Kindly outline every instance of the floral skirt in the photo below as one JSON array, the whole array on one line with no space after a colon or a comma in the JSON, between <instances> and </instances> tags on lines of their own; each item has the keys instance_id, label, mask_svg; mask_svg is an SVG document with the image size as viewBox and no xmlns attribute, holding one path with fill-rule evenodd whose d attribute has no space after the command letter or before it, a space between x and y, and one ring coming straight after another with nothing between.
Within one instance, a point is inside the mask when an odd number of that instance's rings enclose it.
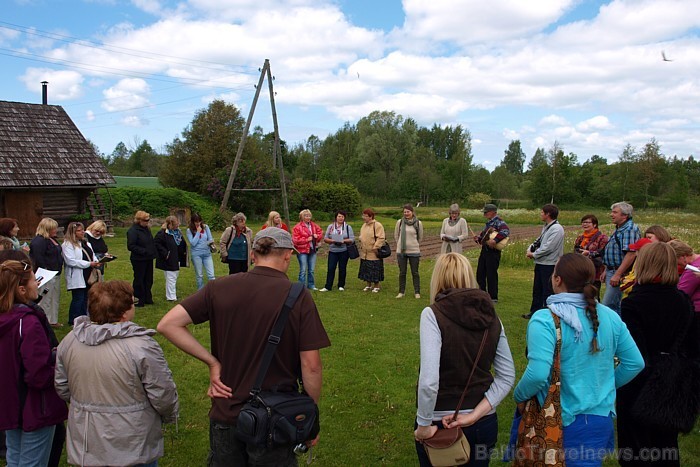
<instances>
[{"instance_id":1,"label":"floral skirt","mask_svg":"<svg viewBox=\"0 0 700 467\"><path fill-rule=\"evenodd\" d=\"M360 279L367 282L380 282L384 281L384 267L382 259L374 260L369 260L361 259L358 277Z\"/></svg>"}]
</instances>

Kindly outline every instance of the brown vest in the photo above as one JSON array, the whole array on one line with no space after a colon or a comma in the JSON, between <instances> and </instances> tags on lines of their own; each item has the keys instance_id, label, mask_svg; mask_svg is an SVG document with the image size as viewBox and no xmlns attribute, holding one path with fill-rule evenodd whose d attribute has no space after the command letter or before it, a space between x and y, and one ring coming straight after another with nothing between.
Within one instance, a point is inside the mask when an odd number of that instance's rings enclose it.
<instances>
[{"instance_id":1,"label":"brown vest","mask_svg":"<svg viewBox=\"0 0 700 467\"><path fill-rule=\"evenodd\" d=\"M435 410L455 410L470 374L483 337L484 330L478 331L464 328L453 322L441 312L439 305L433 303L431 307L435 315L442 337L439 386ZM497 346L501 331L501 324L494 312L494 318L488 326L488 335L479 361L463 403L461 409L473 409L482 399L493 381L493 377L490 371L496 352Z\"/></svg>"}]
</instances>

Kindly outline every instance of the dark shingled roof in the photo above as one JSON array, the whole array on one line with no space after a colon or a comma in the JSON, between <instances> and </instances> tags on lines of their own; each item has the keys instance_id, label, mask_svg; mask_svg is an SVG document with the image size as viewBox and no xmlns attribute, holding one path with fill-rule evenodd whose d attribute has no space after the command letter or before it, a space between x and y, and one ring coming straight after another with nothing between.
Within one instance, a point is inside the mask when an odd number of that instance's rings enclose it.
<instances>
[{"instance_id":1,"label":"dark shingled roof","mask_svg":"<svg viewBox=\"0 0 700 467\"><path fill-rule=\"evenodd\" d=\"M61 106L0 101L0 188L41 187L54 187L112 185L115 181L87 141Z\"/></svg>"}]
</instances>

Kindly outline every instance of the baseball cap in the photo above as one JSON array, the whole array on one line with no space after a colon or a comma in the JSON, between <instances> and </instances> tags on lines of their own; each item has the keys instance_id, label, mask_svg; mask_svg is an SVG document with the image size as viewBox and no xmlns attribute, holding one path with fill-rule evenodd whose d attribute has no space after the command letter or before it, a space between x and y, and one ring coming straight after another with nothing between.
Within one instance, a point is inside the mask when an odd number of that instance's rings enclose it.
<instances>
[{"instance_id":1,"label":"baseball cap","mask_svg":"<svg viewBox=\"0 0 700 467\"><path fill-rule=\"evenodd\" d=\"M630 251L638 251L644 246L652 242L650 239L646 238L641 238L636 242L629 244L628 249Z\"/></svg>"},{"instance_id":2,"label":"baseball cap","mask_svg":"<svg viewBox=\"0 0 700 467\"><path fill-rule=\"evenodd\" d=\"M282 229L274 227L269 227L258 232L255 236L253 242L253 249L256 249L258 243L261 239L266 238L272 239L274 242L272 248L276 248L296 250L293 244L291 235L286 231Z\"/></svg>"},{"instance_id":3,"label":"baseball cap","mask_svg":"<svg viewBox=\"0 0 700 467\"><path fill-rule=\"evenodd\" d=\"M485 204L483 209L482 210L483 213L490 212L497 212L497 206L489 203L490 204Z\"/></svg>"}]
</instances>

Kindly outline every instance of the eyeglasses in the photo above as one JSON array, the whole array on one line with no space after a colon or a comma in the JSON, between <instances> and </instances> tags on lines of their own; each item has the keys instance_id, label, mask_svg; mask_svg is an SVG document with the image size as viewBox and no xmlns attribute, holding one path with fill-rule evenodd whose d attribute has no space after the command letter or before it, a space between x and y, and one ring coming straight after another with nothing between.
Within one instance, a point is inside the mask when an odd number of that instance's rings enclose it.
<instances>
[{"instance_id":1,"label":"eyeglasses","mask_svg":"<svg viewBox=\"0 0 700 467\"><path fill-rule=\"evenodd\" d=\"M142 222L150 222L151 219L149 218L145 219L142 219Z\"/></svg>"},{"instance_id":2,"label":"eyeglasses","mask_svg":"<svg viewBox=\"0 0 700 467\"><path fill-rule=\"evenodd\" d=\"M586 224L592 224L592 222L590 221L584 221L580 223L583 225Z\"/></svg>"}]
</instances>

